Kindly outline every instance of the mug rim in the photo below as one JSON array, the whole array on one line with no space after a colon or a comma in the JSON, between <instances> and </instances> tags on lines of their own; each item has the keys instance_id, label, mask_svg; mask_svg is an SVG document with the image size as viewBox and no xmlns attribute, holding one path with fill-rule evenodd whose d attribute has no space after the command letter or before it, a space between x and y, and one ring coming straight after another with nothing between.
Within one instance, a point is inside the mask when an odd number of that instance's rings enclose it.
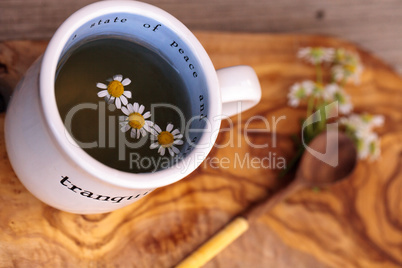
<instances>
[{"instance_id":1,"label":"mug rim","mask_svg":"<svg viewBox=\"0 0 402 268\"><path fill-rule=\"evenodd\" d=\"M77 145L70 143L73 139L66 129L58 110L55 94L55 78L57 65L64 47L74 32L85 23L100 16L115 13L127 13L151 18L166 26L177 34L189 47L201 66L204 74L208 94L209 118L221 114L222 106L219 84L216 72L211 60L202 45L189 29L177 19L162 9L146 3L134 1L102 1L85 6L74 13L59 27L51 39L43 56L39 80L39 91L42 110L48 130L59 148L61 153L66 155L76 165L94 177L110 184L125 188L144 189L161 187L175 182L187 176L199 166L207 156L216 141L217 135L213 136L212 133L219 131L221 120L209 120L211 127L211 133L203 133L198 143L203 144L209 143L209 145L201 148L196 146L185 158L192 161L186 161L189 165L183 172L175 168L181 161L166 169L148 173L133 173L117 170L104 164L93 158ZM201 159L196 155L203 154Z\"/></svg>"}]
</instances>

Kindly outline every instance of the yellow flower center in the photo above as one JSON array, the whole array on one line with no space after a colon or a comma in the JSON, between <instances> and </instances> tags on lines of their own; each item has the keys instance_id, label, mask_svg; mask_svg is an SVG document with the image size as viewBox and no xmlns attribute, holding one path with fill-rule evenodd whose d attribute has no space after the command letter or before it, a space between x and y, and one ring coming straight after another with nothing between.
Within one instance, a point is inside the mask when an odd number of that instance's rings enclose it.
<instances>
[{"instance_id":1,"label":"yellow flower center","mask_svg":"<svg viewBox=\"0 0 402 268\"><path fill-rule=\"evenodd\" d=\"M315 86L313 90L313 95L321 94L322 91L324 91L324 87L322 83L318 82L317 83L316 81Z\"/></svg>"},{"instance_id":2,"label":"yellow flower center","mask_svg":"<svg viewBox=\"0 0 402 268\"><path fill-rule=\"evenodd\" d=\"M371 121L372 121L373 117L372 115L368 114L363 114L361 117L363 121L363 122L368 123Z\"/></svg>"},{"instance_id":3,"label":"yellow flower center","mask_svg":"<svg viewBox=\"0 0 402 268\"><path fill-rule=\"evenodd\" d=\"M316 90L321 91L325 90L324 89L324 85L322 83L318 82L315 83Z\"/></svg>"},{"instance_id":4,"label":"yellow flower center","mask_svg":"<svg viewBox=\"0 0 402 268\"><path fill-rule=\"evenodd\" d=\"M358 67L354 64L348 64L344 66L346 70L350 73L355 73L355 72L357 68Z\"/></svg>"},{"instance_id":5,"label":"yellow flower center","mask_svg":"<svg viewBox=\"0 0 402 268\"><path fill-rule=\"evenodd\" d=\"M338 62L340 62L344 61L346 57L345 55L345 51L342 49L337 49L335 56L335 60Z\"/></svg>"},{"instance_id":6,"label":"yellow flower center","mask_svg":"<svg viewBox=\"0 0 402 268\"><path fill-rule=\"evenodd\" d=\"M158 143L163 147L168 147L173 144L174 140L174 137L170 132L166 131L162 131L158 136Z\"/></svg>"},{"instance_id":7,"label":"yellow flower center","mask_svg":"<svg viewBox=\"0 0 402 268\"><path fill-rule=\"evenodd\" d=\"M129 116L129 125L133 128L137 129L141 129L145 124L145 120L143 116L141 114L137 113L131 113Z\"/></svg>"},{"instance_id":8,"label":"yellow flower center","mask_svg":"<svg viewBox=\"0 0 402 268\"><path fill-rule=\"evenodd\" d=\"M114 97L117 98L121 96L124 92L124 87L121 82L114 80L108 84L108 85L107 89L109 94Z\"/></svg>"}]
</instances>

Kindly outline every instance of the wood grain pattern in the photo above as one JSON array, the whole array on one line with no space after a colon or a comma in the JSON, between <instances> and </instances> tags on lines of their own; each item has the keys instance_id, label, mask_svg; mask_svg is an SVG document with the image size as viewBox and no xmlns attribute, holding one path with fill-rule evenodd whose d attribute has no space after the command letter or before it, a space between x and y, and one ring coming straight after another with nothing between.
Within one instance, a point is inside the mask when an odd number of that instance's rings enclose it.
<instances>
[{"instance_id":1,"label":"wood grain pattern","mask_svg":"<svg viewBox=\"0 0 402 268\"><path fill-rule=\"evenodd\" d=\"M353 41L365 48L375 52L402 73L402 55L401 51L402 43L402 2L397 0L357 0L353 1L345 0L309 0L301 1L285 0L277 1L255 0L211 0L197 1L175 0L143 0L146 2L157 6L167 11L176 17L192 30L244 32L320 34L330 35ZM0 40L25 39L46 39L50 38L59 25L71 14L80 8L97 0L71 0L61 2L57 0L0 0Z\"/></svg>"},{"instance_id":2,"label":"wood grain pattern","mask_svg":"<svg viewBox=\"0 0 402 268\"><path fill-rule=\"evenodd\" d=\"M347 90L351 95L357 112L364 111L382 114L386 117L385 125L379 132L382 139L382 158L376 163L360 162L350 178L317 193L307 189L295 195L255 222L246 233L204 267L402 267L402 167L402 79L379 59L349 43L332 38L298 35L235 34L198 32L197 36L205 47L217 68L238 64L247 64L254 67L260 79L263 91L261 104L240 116L231 118L235 129L219 134L218 144L224 144L233 136L235 143L233 147L215 148L209 157L226 158L231 160L230 168L214 168L209 159L188 177L177 183L157 190L134 204L109 214L86 216L65 213L44 205L25 190L12 171L5 152L3 128L4 113L0 115L0 227L0 267L171 267L193 250L217 230L252 203L262 198L268 197L288 181L277 179L278 169L233 166L235 155L263 158L270 152L288 159L295 153L290 135L298 131L299 118L305 114L303 108L293 109L286 106L286 96L289 86L302 79L314 77L314 69L299 61L295 56L298 47L313 45L343 47L360 52L365 68L360 86L348 86ZM34 58L44 50L46 42L10 41L0 43L0 66L6 66L0 74L1 84L12 87ZM276 147L269 132L250 133L247 137L255 144L270 144L266 149L254 149L247 145L246 137L236 129L243 129L251 115L259 115L269 120L283 115L287 118L276 126ZM261 120L250 121L250 128L265 128ZM222 128L228 128L229 122L224 120Z\"/></svg>"}]
</instances>

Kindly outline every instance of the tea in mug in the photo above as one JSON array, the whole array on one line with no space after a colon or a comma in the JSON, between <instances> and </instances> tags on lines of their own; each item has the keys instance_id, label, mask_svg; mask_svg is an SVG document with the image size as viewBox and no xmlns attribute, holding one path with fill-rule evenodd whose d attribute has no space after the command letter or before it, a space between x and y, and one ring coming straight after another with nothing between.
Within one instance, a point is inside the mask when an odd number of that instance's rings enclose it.
<instances>
[{"instance_id":1,"label":"tea in mug","mask_svg":"<svg viewBox=\"0 0 402 268\"><path fill-rule=\"evenodd\" d=\"M173 156L177 157L183 149L182 120L188 119L191 113L188 91L178 71L158 52L128 40L108 37L90 41L75 47L65 54L59 62L56 75L55 88L56 101L61 118L65 123L66 129L81 148L93 158L106 165L118 170L135 173L150 172L167 167L173 163ZM165 161L165 166L161 165L161 160Z\"/></svg>"}]
</instances>

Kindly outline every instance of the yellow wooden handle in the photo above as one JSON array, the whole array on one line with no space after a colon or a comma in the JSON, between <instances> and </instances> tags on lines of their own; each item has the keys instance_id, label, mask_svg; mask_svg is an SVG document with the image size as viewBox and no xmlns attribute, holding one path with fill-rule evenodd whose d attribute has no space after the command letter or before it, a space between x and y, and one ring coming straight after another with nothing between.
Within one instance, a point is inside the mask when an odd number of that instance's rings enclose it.
<instances>
[{"instance_id":1,"label":"yellow wooden handle","mask_svg":"<svg viewBox=\"0 0 402 268\"><path fill-rule=\"evenodd\" d=\"M237 238L241 235L247 230L249 226L248 221L242 217L238 217L230 223L223 229L211 238L194 252L175 267L178 268L196 268L200 267L206 263L224 249Z\"/></svg>"}]
</instances>

